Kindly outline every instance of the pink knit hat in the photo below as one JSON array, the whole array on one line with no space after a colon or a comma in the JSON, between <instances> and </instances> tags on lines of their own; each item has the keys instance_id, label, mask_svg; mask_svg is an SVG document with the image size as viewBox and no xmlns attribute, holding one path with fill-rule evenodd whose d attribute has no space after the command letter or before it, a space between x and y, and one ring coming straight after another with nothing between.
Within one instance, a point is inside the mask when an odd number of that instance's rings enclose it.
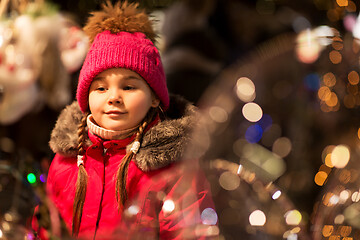
<instances>
[{"instance_id":1,"label":"pink knit hat","mask_svg":"<svg viewBox=\"0 0 360 240\"><path fill-rule=\"evenodd\" d=\"M96 35L84 62L80 73L76 96L81 110L84 112L88 111L88 106L89 88L94 78L100 73L107 69L114 68L124 68L129 69L139 74L150 86L160 100L164 111L169 107L169 98L164 70L162 64L158 50L150 40L141 32L133 32L135 33L125 32L112 33L107 30Z\"/></svg>"}]
</instances>

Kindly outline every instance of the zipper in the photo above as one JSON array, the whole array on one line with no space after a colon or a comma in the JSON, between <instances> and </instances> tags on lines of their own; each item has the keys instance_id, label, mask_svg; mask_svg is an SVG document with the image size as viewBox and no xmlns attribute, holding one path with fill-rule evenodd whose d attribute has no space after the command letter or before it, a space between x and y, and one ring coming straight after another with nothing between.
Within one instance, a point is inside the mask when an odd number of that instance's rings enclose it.
<instances>
[{"instance_id":1,"label":"zipper","mask_svg":"<svg viewBox=\"0 0 360 240\"><path fill-rule=\"evenodd\" d=\"M103 155L103 177L102 192L100 201L99 206L98 215L97 213L97 218L93 240L95 240L98 228L99 228L99 223L101 218L102 210L102 204L104 196L105 188L105 161L107 157L106 152L107 152L107 148L104 148Z\"/></svg>"}]
</instances>

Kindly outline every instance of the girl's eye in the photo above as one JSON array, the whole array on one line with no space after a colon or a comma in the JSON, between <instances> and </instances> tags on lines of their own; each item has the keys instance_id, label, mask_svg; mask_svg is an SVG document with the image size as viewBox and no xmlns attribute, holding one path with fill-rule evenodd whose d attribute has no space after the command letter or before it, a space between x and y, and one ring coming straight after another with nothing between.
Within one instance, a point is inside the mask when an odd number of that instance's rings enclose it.
<instances>
[{"instance_id":1,"label":"girl's eye","mask_svg":"<svg viewBox=\"0 0 360 240\"><path fill-rule=\"evenodd\" d=\"M136 88L132 86L131 86L126 86L125 85L124 90L132 90Z\"/></svg>"},{"instance_id":2,"label":"girl's eye","mask_svg":"<svg viewBox=\"0 0 360 240\"><path fill-rule=\"evenodd\" d=\"M99 91L105 91L105 87L97 87L96 90Z\"/></svg>"}]
</instances>

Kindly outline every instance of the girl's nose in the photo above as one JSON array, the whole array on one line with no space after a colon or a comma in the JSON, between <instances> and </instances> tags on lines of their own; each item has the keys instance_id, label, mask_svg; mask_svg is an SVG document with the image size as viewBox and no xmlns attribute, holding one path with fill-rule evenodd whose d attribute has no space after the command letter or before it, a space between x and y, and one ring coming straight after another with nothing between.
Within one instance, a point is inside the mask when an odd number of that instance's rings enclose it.
<instances>
[{"instance_id":1,"label":"girl's nose","mask_svg":"<svg viewBox=\"0 0 360 240\"><path fill-rule=\"evenodd\" d=\"M119 104L123 101L122 100L121 96L119 92L114 90L115 91L111 91L108 101L111 104Z\"/></svg>"}]
</instances>

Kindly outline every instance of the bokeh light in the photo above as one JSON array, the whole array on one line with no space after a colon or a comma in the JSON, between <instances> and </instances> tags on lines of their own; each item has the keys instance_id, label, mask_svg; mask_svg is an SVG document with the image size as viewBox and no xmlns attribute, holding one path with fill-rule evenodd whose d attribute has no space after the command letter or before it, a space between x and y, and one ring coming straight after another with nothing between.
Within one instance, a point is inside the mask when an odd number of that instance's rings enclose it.
<instances>
[{"instance_id":1,"label":"bokeh light","mask_svg":"<svg viewBox=\"0 0 360 240\"><path fill-rule=\"evenodd\" d=\"M261 128L259 124L255 124L248 127L245 133L245 137L248 142L251 143L256 143L260 141L262 137L263 133L263 129Z\"/></svg>"},{"instance_id":2,"label":"bokeh light","mask_svg":"<svg viewBox=\"0 0 360 240\"><path fill-rule=\"evenodd\" d=\"M248 78L246 77L242 77L238 79L236 85L236 93L240 100L244 101L245 102L249 102L254 100L256 95L255 92L255 87L254 83Z\"/></svg>"},{"instance_id":3,"label":"bokeh light","mask_svg":"<svg viewBox=\"0 0 360 240\"><path fill-rule=\"evenodd\" d=\"M280 190L278 190L272 195L272 199L276 200L277 199L282 195L280 194L282 194Z\"/></svg>"},{"instance_id":4,"label":"bokeh light","mask_svg":"<svg viewBox=\"0 0 360 240\"><path fill-rule=\"evenodd\" d=\"M358 72L354 71L351 71L348 75L348 80L351 85L357 85L359 82L359 76Z\"/></svg>"},{"instance_id":5,"label":"bokeh light","mask_svg":"<svg viewBox=\"0 0 360 240\"><path fill-rule=\"evenodd\" d=\"M168 199L164 201L162 209L165 213L172 213L170 212L174 211L175 207L175 204L173 200L169 199Z\"/></svg>"},{"instance_id":6,"label":"bokeh light","mask_svg":"<svg viewBox=\"0 0 360 240\"><path fill-rule=\"evenodd\" d=\"M217 214L215 210L211 208L207 208L202 211L201 216L202 223L206 225L215 225L217 223L218 219L218 218Z\"/></svg>"},{"instance_id":7,"label":"bokeh light","mask_svg":"<svg viewBox=\"0 0 360 240\"><path fill-rule=\"evenodd\" d=\"M272 148L272 151L276 154L283 158L285 157L291 152L292 146L290 139L289 139L285 137L281 137L276 140L275 141Z\"/></svg>"},{"instance_id":8,"label":"bokeh light","mask_svg":"<svg viewBox=\"0 0 360 240\"><path fill-rule=\"evenodd\" d=\"M32 184L36 183L37 180L35 174L33 173L29 173L27 176L27 178L28 182Z\"/></svg>"},{"instance_id":9,"label":"bokeh light","mask_svg":"<svg viewBox=\"0 0 360 240\"><path fill-rule=\"evenodd\" d=\"M335 50L334 50L329 53L329 57L330 61L334 64L339 64L342 60L342 56L340 52Z\"/></svg>"},{"instance_id":10,"label":"bokeh light","mask_svg":"<svg viewBox=\"0 0 360 240\"><path fill-rule=\"evenodd\" d=\"M236 175L229 171L228 171L221 174L219 180L220 186L224 188L226 190L234 190L239 187L240 183L240 178Z\"/></svg>"},{"instance_id":11,"label":"bokeh light","mask_svg":"<svg viewBox=\"0 0 360 240\"><path fill-rule=\"evenodd\" d=\"M228 115L226 111L222 108L214 106L209 109L209 114L212 120L214 120L216 122L220 123L224 122L228 119Z\"/></svg>"},{"instance_id":12,"label":"bokeh light","mask_svg":"<svg viewBox=\"0 0 360 240\"><path fill-rule=\"evenodd\" d=\"M287 224L290 225L299 225L302 219L302 217L301 213L297 210L292 210L285 213L285 219Z\"/></svg>"},{"instance_id":13,"label":"bokeh light","mask_svg":"<svg viewBox=\"0 0 360 240\"><path fill-rule=\"evenodd\" d=\"M256 210L252 212L249 217L249 221L252 226L261 226L265 225L266 221L266 216L263 211L259 210Z\"/></svg>"},{"instance_id":14,"label":"bokeh light","mask_svg":"<svg viewBox=\"0 0 360 240\"><path fill-rule=\"evenodd\" d=\"M348 163L350 159L350 152L348 147L344 145L337 145L333 150L331 156L331 162L334 167L339 168L344 168Z\"/></svg>"},{"instance_id":15,"label":"bokeh light","mask_svg":"<svg viewBox=\"0 0 360 240\"><path fill-rule=\"evenodd\" d=\"M319 44L314 38L310 29L307 29L299 34L297 40L298 44L296 45L298 46L296 50L297 57L301 62L309 64L314 62L318 59L320 51L320 47Z\"/></svg>"},{"instance_id":16,"label":"bokeh light","mask_svg":"<svg viewBox=\"0 0 360 240\"><path fill-rule=\"evenodd\" d=\"M252 122L256 122L260 120L262 118L263 112L261 108L258 104L251 102L249 103L247 103L243 106L242 111L243 115L248 121Z\"/></svg>"}]
</instances>

